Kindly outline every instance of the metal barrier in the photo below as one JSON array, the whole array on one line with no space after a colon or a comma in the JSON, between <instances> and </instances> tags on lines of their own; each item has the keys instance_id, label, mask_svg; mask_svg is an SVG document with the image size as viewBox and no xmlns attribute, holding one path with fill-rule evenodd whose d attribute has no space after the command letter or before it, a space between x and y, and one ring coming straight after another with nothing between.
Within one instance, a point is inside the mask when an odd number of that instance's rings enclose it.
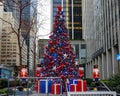
<instances>
[{"instance_id":1,"label":"metal barrier","mask_svg":"<svg viewBox=\"0 0 120 96\"><path fill-rule=\"evenodd\" d=\"M53 83L57 83L57 81L60 82L60 92L59 96L60 95L62 94L61 79L60 77L26 77L24 78L20 77L16 77L18 78L14 78L14 80L12 79L8 79L8 95L6 96L49 96L47 95L51 96L56 95L58 96L57 92L56 94L48 91L52 90L50 89L48 88L50 88L49 85L51 85L47 82L50 80L53 80ZM46 88L42 88L42 89L46 89L41 91L46 91L44 92L46 93L42 92L41 94L40 89L40 87L43 87L41 86L40 85L40 79L42 82L42 80L44 81L45 79L46 83L45 86L47 86ZM11 80L15 82L13 82L14 84L15 85L11 87L10 84L11 86L10 82ZM23 91L19 91L19 89L21 90ZM64 96L66 95L61 95ZM37 84L37 88L36 86Z\"/></svg>"},{"instance_id":2,"label":"metal barrier","mask_svg":"<svg viewBox=\"0 0 120 96\"><path fill-rule=\"evenodd\" d=\"M67 96L117 96L116 93L117 92L111 91L99 91L93 92L87 91L85 92L67 92Z\"/></svg>"}]
</instances>

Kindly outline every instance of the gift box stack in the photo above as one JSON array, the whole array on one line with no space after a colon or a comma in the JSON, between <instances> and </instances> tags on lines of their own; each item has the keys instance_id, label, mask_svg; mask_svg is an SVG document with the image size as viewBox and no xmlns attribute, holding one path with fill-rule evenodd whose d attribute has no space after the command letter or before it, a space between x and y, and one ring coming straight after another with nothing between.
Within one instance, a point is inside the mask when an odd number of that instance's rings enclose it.
<instances>
[{"instance_id":1,"label":"gift box stack","mask_svg":"<svg viewBox=\"0 0 120 96\"><path fill-rule=\"evenodd\" d=\"M61 92L61 85L59 84L54 84L52 80L51 80L41 79L43 80L39 80L38 85L39 89L38 87L39 90L39 93L45 93L45 94L49 93L56 94L60 94Z\"/></svg>"},{"instance_id":2,"label":"gift box stack","mask_svg":"<svg viewBox=\"0 0 120 96\"><path fill-rule=\"evenodd\" d=\"M68 91L75 92L80 92L87 91L87 84L86 80L79 79L75 79L74 78L73 83L68 84Z\"/></svg>"},{"instance_id":3,"label":"gift box stack","mask_svg":"<svg viewBox=\"0 0 120 96\"><path fill-rule=\"evenodd\" d=\"M61 92L61 85L59 84L53 84L52 87L51 93L57 95L55 94L60 94Z\"/></svg>"},{"instance_id":4,"label":"gift box stack","mask_svg":"<svg viewBox=\"0 0 120 96\"><path fill-rule=\"evenodd\" d=\"M52 80L51 80L41 79L43 80L39 80L39 86L38 84L39 88L39 92L42 93L51 93L51 88L53 83Z\"/></svg>"}]
</instances>

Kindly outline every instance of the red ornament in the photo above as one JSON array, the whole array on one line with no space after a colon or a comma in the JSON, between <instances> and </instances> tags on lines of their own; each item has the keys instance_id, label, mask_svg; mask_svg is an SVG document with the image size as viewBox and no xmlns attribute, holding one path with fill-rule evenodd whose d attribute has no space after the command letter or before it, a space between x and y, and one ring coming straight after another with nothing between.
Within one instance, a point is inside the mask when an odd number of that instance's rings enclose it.
<instances>
[{"instance_id":1,"label":"red ornament","mask_svg":"<svg viewBox=\"0 0 120 96\"><path fill-rule=\"evenodd\" d=\"M67 34L65 33L62 35L67 36Z\"/></svg>"},{"instance_id":2,"label":"red ornament","mask_svg":"<svg viewBox=\"0 0 120 96\"><path fill-rule=\"evenodd\" d=\"M50 64L53 65L54 65L54 61L51 61Z\"/></svg>"},{"instance_id":3,"label":"red ornament","mask_svg":"<svg viewBox=\"0 0 120 96\"><path fill-rule=\"evenodd\" d=\"M68 69L71 71L72 71L75 69L73 68Z\"/></svg>"},{"instance_id":4,"label":"red ornament","mask_svg":"<svg viewBox=\"0 0 120 96\"><path fill-rule=\"evenodd\" d=\"M76 58L75 54L74 56L73 54L73 58Z\"/></svg>"},{"instance_id":5,"label":"red ornament","mask_svg":"<svg viewBox=\"0 0 120 96\"><path fill-rule=\"evenodd\" d=\"M63 69L65 66L63 63L60 67Z\"/></svg>"},{"instance_id":6,"label":"red ornament","mask_svg":"<svg viewBox=\"0 0 120 96\"><path fill-rule=\"evenodd\" d=\"M57 39L55 43L58 44L59 42Z\"/></svg>"},{"instance_id":7,"label":"red ornament","mask_svg":"<svg viewBox=\"0 0 120 96\"><path fill-rule=\"evenodd\" d=\"M46 49L48 49L48 46L45 46Z\"/></svg>"},{"instance_id":8,"label":"red ornament","mask_svg":"<svg viewBox=\"0 0 120 96\"><path fill-rule=\"evenodd\" d=\"M70 63L66 62L66 66L70 65L68 64Z\"/></svg>"},{"instance_id":9,"label":"red ornament","mask_svg":"<svg viewBox=\"0 0 120 96\"><path fill-rule=\"evenodd\" d=\"M46 71L46 68L44 66L43 70Z\"/></svg>"},{"instance_id":10,"label":"red ornament","mask_svg":"<svg viewBox=\"0 0 120 96\"><path fill-rule=\"evenodd\" d=\"M62 6L60 5L57 6L59 12L60 11L62 10Z\"/></svg>"},{"instance_id":11,"label":"red ornament","mask_svg":"<svg viewBox=\"0 0 120 96\"><path fill-rule=\"evenodd\" d=\"M51 48L51 51L54 51L54 48Z\"/></svg>"},{"instance_id":12,"label":"red ornament","mask_svg":"<svg viewBox=\"0 0 120 96\"><path fill-rule=\"evenodd\" d=\"M53 44L53 42L51 41L48 42L51 44Z\"/></svg>"},{"instance_id":13,"label":"red ornament","mask_svg":"<svg viewBox=\"0 0 120 96\"><path fill-rule=\"evenodd\" d=\"M52 59L52 56L49 56L50 59Z\"/></svg>"},{"instance_id":14,"label":"red ornament","mask_svg":"<svg viewBox=\"0 0 120 96\"><path fill-rule=\"evenodd\" d=\"M62 52L57 53L60 55L62 55Z\"/></svg>"},{"instance_id":15,"label":"red ornament","mask_svg":"<svg viewBox=\"0 0 120 96\"><path fill-rule=\"evenodd\" d=\"M54 28L57 28L57 25L54 25Z\"/></svg>"},{"instance_id":16,"label":"red ornament","mask_svg":"<svg viewBox=\"0 0 120 96\"><path fill-rule=\"evenodd\" d=\"M66 77L62 74L60 77L63 79Z\"/></svg>"},{"instance_id":17,"label":"red ornament","mask_svg":"<svg viewBox=\"0 0 120 96\"><path fill-rule=\"evenodd\" d=\"M52 38L53 36L54 35L50 35L49 38Z\"/></svg>"}]
</instances>

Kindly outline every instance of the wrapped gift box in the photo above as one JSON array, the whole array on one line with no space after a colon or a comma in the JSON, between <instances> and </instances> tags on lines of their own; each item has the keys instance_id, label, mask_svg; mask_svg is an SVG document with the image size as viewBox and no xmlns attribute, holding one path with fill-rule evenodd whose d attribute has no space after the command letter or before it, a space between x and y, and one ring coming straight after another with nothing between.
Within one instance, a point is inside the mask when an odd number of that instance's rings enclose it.
<instances>
[{"instance_id":1,"label":"wrapped gift box","mask_svg":"<svg viewBox=\"0 0 120 96\"><path fill-rule=\"evenodd\" d=\"M53 84L52 80L48 80L48 93L51 93L52 86Z\"/></svg>"},{"instance_id":2,"label":"wrapped gift box","mask_svg":"<svg viewBox=\"0 0 120 96\"><path fill-rule=\"evenodd\" d=\"M53 84L52 87L51 93L54 94L60 94L61 92L61 85L59 84Z\"/></svg>"},{"instance_id":3,"label":"wrapped gift box","mask_svg":"<svg viewBox=\"0 0 120 96\"><path fill-rule=\"evenodd\" d=\"M83 85L83 80L81 79L74 79L73 82L73 84L81 84L82 83Z\"/></svg>"},{"instance_id":4,"label":"wrapped gift box","mask_svg":"<svg viewBox=\"0 0 120 96\"><path fill-rule=\"evenodd\" d=\"M76 92L77 86L77 84L70 84L70 91L72 92Z\"/></svg>"},{"instance_id":5,"label":"wrapped gift box","mask_svg":"<svg viewBox=\"0 0 120 96\"><path fill-rule=\"evenodd\" d=\"M67 91L70 91L70 85L67 85Z\"/></svg>"},{"instance_id":6,"label":"wrapped gift box","mask_svg":"<svg viewBox=\"0 0 120 96\"><path fill-rule=\"evenodd\" d=\"M51 80L50 80L43 79L39 81L40 85L39 83L40 87L40 92L43 93L50 93L51 92L52 82Z\"/></svg>"},{"instance_id":7,"label":"wrapped gift box","mask_svg":"<svg viewBox=\"0 0 120 96\"><path fill-rule=\"evenodd\" d=\"M35 84L35 88L36 92L40 93L39 92L38 83L36 80Z\"/></svg>"},{"instance_id":8,"label":"wrapped gift box","mask_svg":"<svg viewBox=\"0 0 120 96\"><path fill-rule=\"evenodd\" d=\"M74 79L70 79L69 82L69 84L73 84Z\"/></svg>"},{"instance_id":9,"label":"wrapped gift box","mask_svg":"<svg viewBox=\"0 0 120 96\"><path fill-rule=\"evenodd\" d=\"M84 79L83 84L84 89L82 90L87 91L87 81L85 80Z\"/></svg>"},{"instance_id":10,"label":"wrapped gift box","mask_svg":"<svg viewBox=\"0 0 120 96\"><path fill-rule=\"evenodd\" d=\"M81 92L82 91L86 91L87 89L87 84L86 80L78 79L73 80L73 83L76 84L77 84L76 87L76 91Z\"/></svg>"}]
</instances>

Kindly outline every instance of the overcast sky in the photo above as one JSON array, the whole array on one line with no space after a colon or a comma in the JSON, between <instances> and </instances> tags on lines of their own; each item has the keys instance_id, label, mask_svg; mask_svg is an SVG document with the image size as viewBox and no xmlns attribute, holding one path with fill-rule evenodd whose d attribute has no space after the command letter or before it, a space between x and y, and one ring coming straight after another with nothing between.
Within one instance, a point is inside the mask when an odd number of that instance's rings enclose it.
<instances>
[{"instance_id":1,"label":"overcast sky","mask_svg":"<svg viewBox=\"0 0 120 96\"><path fill-rule=\"evenodd\" d=\"M41 24L41 20L42 22L42 23L39 28L40 28L38 34L39 32L39 38L42 39L48 39L49 37L49 33L51 32L50 25L50 20L51 16L50 18L51 14L51 5L50 4L51 0L39 0L38 13L39 11L40 15L38 15L38 19Z\"/></svg>"}]
</instances>

